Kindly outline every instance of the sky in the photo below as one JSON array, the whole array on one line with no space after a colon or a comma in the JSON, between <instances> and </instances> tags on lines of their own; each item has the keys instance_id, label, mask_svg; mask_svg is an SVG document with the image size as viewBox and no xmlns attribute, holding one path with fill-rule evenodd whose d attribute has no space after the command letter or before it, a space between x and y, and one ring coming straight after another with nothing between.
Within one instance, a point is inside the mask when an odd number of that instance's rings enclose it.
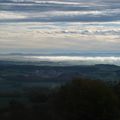
<instances>
[{"instance_id":1,"label":"sky","mask_svg":"<svg viewBox=\"0 0 120 120\"><path fill-rule=\"evenodd\" d=\"M46 53L51 52L55 53L60 52L118 52L120 49L120 0L0 0L0 53L24 53L22 52L31 53Z\"/></svg>"}]
</instances>

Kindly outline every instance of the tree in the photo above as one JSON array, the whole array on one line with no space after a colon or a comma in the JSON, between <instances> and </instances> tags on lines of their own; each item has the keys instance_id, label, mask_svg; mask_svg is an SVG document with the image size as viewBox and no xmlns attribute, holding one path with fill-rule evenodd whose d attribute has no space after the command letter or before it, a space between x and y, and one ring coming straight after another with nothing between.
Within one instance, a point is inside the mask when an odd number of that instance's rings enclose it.
<instances>
[{"instance_id":1,"label":"tree","mask_svg":"<svg viewBox=\"0 0 120 120\"><path fill-rule=\"evenodd\" d=\"M89 119L96 120L113 120L117 119L119 112L118 114L119 109L118 104L118 99L114 92L102 82L101 81L77 79L75 80L74 80L70 83L62 87L56 92L55 96L52 101L53 106L53 110L57 116L55 116L59 118L62 120L91 120Z\"/></svg>"}]
</instances>

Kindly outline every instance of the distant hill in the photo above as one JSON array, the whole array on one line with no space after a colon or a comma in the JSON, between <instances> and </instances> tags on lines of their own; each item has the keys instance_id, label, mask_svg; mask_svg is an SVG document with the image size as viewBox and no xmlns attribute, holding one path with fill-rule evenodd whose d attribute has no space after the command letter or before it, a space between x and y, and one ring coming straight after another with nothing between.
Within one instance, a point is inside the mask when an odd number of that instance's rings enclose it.
<instances>
[{"instance_id":1,"label":"distant hill","mask_svg":"<svg viewBox=\"0 0 120 120\"><path fill-rule=\"evenodd\" d=\"M119 66L103 64L95 65L90 65L72 66L45 66L29 65L25 63L23 64L18 64L15 62L14 64L10 62L5 62L1 61L0 64L0 90L6 91L7 90L11 91L12 90L20 90L21 92L21 89L34 87L45 86L52 87L58 85L64 84L67 82L68 82L74 78L81 77L86 78L99 80L103 80L108 83L111 84L116 84L119 82L120 78L120 68Z\"/></svg>"}]
</instances>

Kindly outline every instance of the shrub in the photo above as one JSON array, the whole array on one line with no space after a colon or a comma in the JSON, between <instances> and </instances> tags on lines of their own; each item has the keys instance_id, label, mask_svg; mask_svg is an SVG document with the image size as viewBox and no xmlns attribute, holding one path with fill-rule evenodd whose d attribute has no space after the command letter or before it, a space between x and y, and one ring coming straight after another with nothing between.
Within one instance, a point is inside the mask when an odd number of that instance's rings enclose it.
<instances>
[{"instance_id":1,"label":"shrub","mask_svg":"<svg viewBox=\"0 0 120 120\"><path fill-rule=\"evenodd\" d=\"M56 92L55 96L52 101L53 106L53 110L55 114L56 117L61 119L62 120L102 120L114 120L118 118L119 110L118 103L119 105L117 96L113 93L113 91L102 82L101 81L89 80L77 79L75 80L74 80L70 83L62 87Z\"/></svg>"}]
</instances>

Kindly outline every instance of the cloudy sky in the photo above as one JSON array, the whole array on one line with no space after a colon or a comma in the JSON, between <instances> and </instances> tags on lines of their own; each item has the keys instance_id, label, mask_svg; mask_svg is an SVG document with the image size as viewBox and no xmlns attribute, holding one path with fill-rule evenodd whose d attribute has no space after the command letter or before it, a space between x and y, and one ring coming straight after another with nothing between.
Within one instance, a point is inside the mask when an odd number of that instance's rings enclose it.
<instances>
[{"instance_id":1,"label":"cloudy sky","mask_svg":"<svg viewBox=\"0 0 120 120\"><path fill-rule=\"evenodd\" d=\"M89 52L115 52L120 50L120 0L51 0L0 0L0 53L7 52L27 52L32 53L41 52L39 53L46 52L72 52L79 51L84 52L82 51Z\"/></svg>"}]
</instances>

